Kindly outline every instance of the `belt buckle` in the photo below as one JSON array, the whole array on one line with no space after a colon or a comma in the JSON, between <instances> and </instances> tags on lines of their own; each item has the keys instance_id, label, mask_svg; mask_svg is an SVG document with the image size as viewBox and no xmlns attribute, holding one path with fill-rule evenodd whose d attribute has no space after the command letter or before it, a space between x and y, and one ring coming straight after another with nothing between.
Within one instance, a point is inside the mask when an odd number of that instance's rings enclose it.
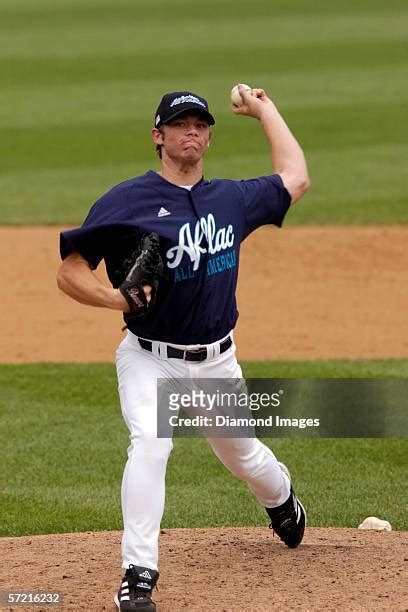
<instances>
[{"instance_id":1,"label":"belt buckle","mask_svg":"<svg viewBox=\"0 0 408 612\"><path fill-rule=\"evenodd\" d=\"M194 349L184 350L183 355L183 360L186 361L191 361L187 358L187 354L189 353L198 354L206 352L205 353L205 359L206 359L208 355L208 351L206 347L199 347L201 348Z\"/></svg>"}]
</instances>

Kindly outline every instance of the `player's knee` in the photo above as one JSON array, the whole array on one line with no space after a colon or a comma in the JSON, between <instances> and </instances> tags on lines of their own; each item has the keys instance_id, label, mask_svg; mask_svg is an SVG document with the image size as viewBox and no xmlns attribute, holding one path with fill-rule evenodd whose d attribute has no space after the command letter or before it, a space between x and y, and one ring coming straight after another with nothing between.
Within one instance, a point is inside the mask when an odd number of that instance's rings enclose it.
<instances>
[{"instance_id":1,"label":"player's knee","mask_svg":"<svg viewBox=\"0 0 408 612\"><path fill-rule=\"evenodd\" d=\"M150 434L147 432L141 433L135 433L130 435L131 444L128 451L129 456L135 453L143 457L143 461L155 461L159 462L163 461L166 462L169 456L173 446L171 439L163 438L157 438L156 432Z\"/></svg>"}]
</instances>

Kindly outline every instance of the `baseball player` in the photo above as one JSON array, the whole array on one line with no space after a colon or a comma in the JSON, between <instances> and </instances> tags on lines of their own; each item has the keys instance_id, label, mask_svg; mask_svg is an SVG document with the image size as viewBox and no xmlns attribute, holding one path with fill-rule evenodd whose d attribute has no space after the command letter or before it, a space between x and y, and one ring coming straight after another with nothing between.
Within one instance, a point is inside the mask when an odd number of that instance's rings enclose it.
<instances>
[{"instance_id":1,"label":"baseball player","mask_svg":"<svg viewBox=\"0 0 408 612\"><path fill-rule=\"evenodd\" d=\"M123 313L128 333L117 349L116 361L121 410L130 434L128 457L123 477L121 497L124 527L121 551L125 573L115 600L119 610L144 612L157 610L151 595L158 579L158 540L165 496L165 471L172 444L171 439L157 437L156 395L158 378L240 378L242 373L236 359L233 332L238 316L235 294L241 241L263 224L281 226L289 206L299 200L309 186L308 172L302 150L273 103L262 89L247 90L239 85L242 105L232 105L233 113L254 118L260 123L270 147L273 174L248 180L206 180L203 176L203 160L211 141L214 119L204 98L192 92L174 92L164 95L155 114L152 138L159 156L161 168L117 185L94 204L81 227L61 233L61 255L63 260L58 275L58 286L72 298L87 305L115 309ZM256 438L214 438L208 439L214 453L233 474L245 481L270 518L270 526L287 546L294 548L302 541L306 520L305 511L294 493L288 470L278 462L273 452ZM124 282L117 272L141 233L148 238ZM103 285L93 273L103 258L113 287ZM147 253L151 272L136 269ZM139 275L136 285L132 286L134 270ZM163 267L157 273L159 259Z\"/></svg>"}]
</instances>

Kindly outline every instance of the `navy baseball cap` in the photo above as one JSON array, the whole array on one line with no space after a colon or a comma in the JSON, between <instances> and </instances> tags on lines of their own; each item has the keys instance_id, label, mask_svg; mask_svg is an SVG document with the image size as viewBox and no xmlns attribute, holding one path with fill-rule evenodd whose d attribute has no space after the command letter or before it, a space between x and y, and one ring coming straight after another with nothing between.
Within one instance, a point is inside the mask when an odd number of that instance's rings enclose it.
<instances>
[{"instance_id":1,"label":"navy baseball cap","mask_svg":"<svg viewBox=\"0 0 408 612\"><path fill-rule=\"evenodd\" d=\"M208 102L203 98L191 92L184 91L182 92L173 92L165 94L162 98L155 114L155 127L157 128L181 114L192 110L200 112L207 121L209 125L215 125L215 118L210 113L208 107Z\"/></svg>"}]
</instances>

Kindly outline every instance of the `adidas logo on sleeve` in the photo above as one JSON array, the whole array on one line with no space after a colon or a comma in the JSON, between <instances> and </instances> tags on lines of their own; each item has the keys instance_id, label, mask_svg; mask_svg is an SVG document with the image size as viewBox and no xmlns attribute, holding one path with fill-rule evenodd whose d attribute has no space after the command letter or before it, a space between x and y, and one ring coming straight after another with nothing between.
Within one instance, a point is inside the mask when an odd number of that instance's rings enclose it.
<instances>
[{"instance_id":1,"label":"adidas logo on sleeve","mask_svg":"<svg viewBox=\"0 0 408 612\"><path fill-rule=\"evenodd\" d=\"M162 207L161 207L157 215L157 217L162 217L167 216L171 214L166 208Z\"/></svg>"}]
</instances>

